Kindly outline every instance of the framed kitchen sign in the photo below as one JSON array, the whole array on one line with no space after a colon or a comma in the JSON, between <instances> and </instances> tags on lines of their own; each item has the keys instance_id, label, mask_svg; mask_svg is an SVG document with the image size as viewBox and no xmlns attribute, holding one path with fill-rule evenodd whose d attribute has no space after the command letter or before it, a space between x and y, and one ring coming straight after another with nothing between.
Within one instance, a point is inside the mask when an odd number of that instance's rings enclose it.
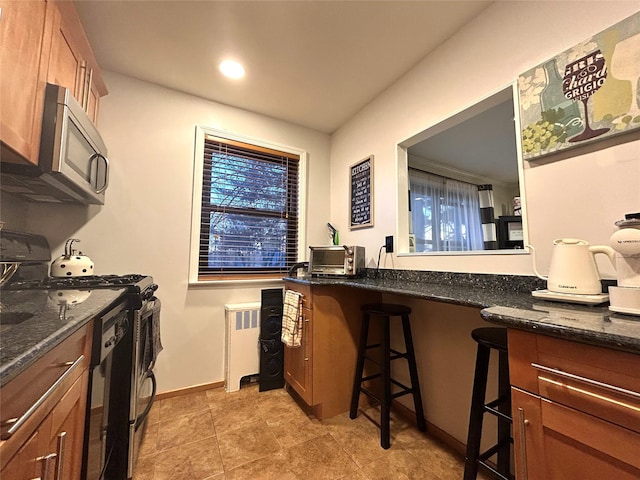
<instances>
[{"instance_id":1,"label":"framed kitchen sign","mask_svg":"<svg viewBox=\"0 0 640 480\"><path fill-rule=\"evenodd\" d=\"M373 226L373 165L374 155L370 156L355 164L350 167L350 226L351 230Z\"/></svg>"},{"instance_id":2,"label":"framed kitchen sign","mask_svg":"<svg viewBox=\"0 0 640 480\"><path fill-rule=\"evenodd\" d=\"M604 31L567 50L519 76L518 82L523 158L530 160L564 150L635 130L640 128L640 108L638 96L638 83L640 76L640 11Z\"/></svg>"}]
</instances>

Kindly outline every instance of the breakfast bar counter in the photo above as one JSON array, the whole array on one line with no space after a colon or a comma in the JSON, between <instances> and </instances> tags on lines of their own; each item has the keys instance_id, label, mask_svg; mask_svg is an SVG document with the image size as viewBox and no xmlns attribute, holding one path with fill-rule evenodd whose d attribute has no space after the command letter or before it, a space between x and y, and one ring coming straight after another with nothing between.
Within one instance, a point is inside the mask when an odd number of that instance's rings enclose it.
<instances>
[{"instance_id":1,"label":"breakfast bar counter","mask_svg":"<svg viewBox=\"0 0 640 480\"><path fill-rule=\"evenodd\" d=\"M531 291L545 288L545 282L533 276L526 276L397 270L379 270L367 269L364 276L356 278L308 277L286 277L285 281L318 287L348 287L386 294L392 294L479 308L481 317L490 322L511 328L634 353L640 353L640 317L611 312L606 304L595 306L546 301L532 296Z\"/></svg>"}]
</instances>

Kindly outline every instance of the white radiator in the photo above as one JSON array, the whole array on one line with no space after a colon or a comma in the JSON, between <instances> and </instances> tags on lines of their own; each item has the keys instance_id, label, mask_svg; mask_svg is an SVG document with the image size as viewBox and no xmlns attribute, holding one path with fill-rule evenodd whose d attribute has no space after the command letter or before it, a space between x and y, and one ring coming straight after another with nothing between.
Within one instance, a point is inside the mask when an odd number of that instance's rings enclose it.
<instances>
[{"instance_id":1,"label":"white radiator","mask_svg":"<svg viewBox=\"0 0 640 480\"><path fill-rule=\"evenodd\" d=\"M225 304L226 328L225 387L226 392L234 392L239 390L242 377L259 373L259 343L260 321L260 302L239 304Z\"/></svg>"}]
</instances>

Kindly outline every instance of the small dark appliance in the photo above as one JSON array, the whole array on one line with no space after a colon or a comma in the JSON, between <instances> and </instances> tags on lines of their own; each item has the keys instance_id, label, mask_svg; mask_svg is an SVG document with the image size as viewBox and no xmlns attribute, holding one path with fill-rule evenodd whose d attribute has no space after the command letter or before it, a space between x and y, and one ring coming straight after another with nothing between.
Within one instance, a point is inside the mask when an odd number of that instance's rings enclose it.
<instances>
[{"instance_id":1,"label":"small dark appliance","mask_svg":"<svg viewBox=\"0 0 640 480\"><path fill-rule=\"evenodd\" d=\"M261 315L259 340L260 346L259 379L259 391L265 391L284 387L284 347L281 341L282 320L283 310L283 293L282 289L266 289L261 291Z\"/></svg>"}]
</instances>

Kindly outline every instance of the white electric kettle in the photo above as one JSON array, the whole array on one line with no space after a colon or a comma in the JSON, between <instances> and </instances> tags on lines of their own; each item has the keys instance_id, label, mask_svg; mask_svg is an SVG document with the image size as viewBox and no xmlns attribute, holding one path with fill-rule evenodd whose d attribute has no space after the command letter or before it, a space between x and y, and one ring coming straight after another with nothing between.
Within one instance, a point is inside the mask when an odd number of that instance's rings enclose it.
<instances>
[{"instance_id":1,"label":"white electric kettle","mask_svg":"<svg viewBox=\"0 0 640 480\"><path fill-rule=\"evenodd\" d=\"M568 238L554 240L549 273L548 277L543 276L537 271L534 258L533 262L533 270L538 277L547 281L547 289L553 292L579 294L597 294L602 293L602 289L599 272L595 260L595 254L600 253L606 254L615 268L615 252L611 247L602 245L598 246L590 246L588 242L584 240ZM529 245L533 253L534 249Z\"/></svg>"},{"instance_id":2,"label":"white electric kettle","mask_svg":"<svg viewBox=\"0 0 640 480\"><path fill-rule=\"evenodd\" d=\"M94 265L92 260L81 252L77 252L72 248L73 242L79 242L79 239L69 239L65 244L65 250L64 254L53 261L51 267L51 277L68 277L89 276L94 275Z\"/></svg>"}]
</instances>

